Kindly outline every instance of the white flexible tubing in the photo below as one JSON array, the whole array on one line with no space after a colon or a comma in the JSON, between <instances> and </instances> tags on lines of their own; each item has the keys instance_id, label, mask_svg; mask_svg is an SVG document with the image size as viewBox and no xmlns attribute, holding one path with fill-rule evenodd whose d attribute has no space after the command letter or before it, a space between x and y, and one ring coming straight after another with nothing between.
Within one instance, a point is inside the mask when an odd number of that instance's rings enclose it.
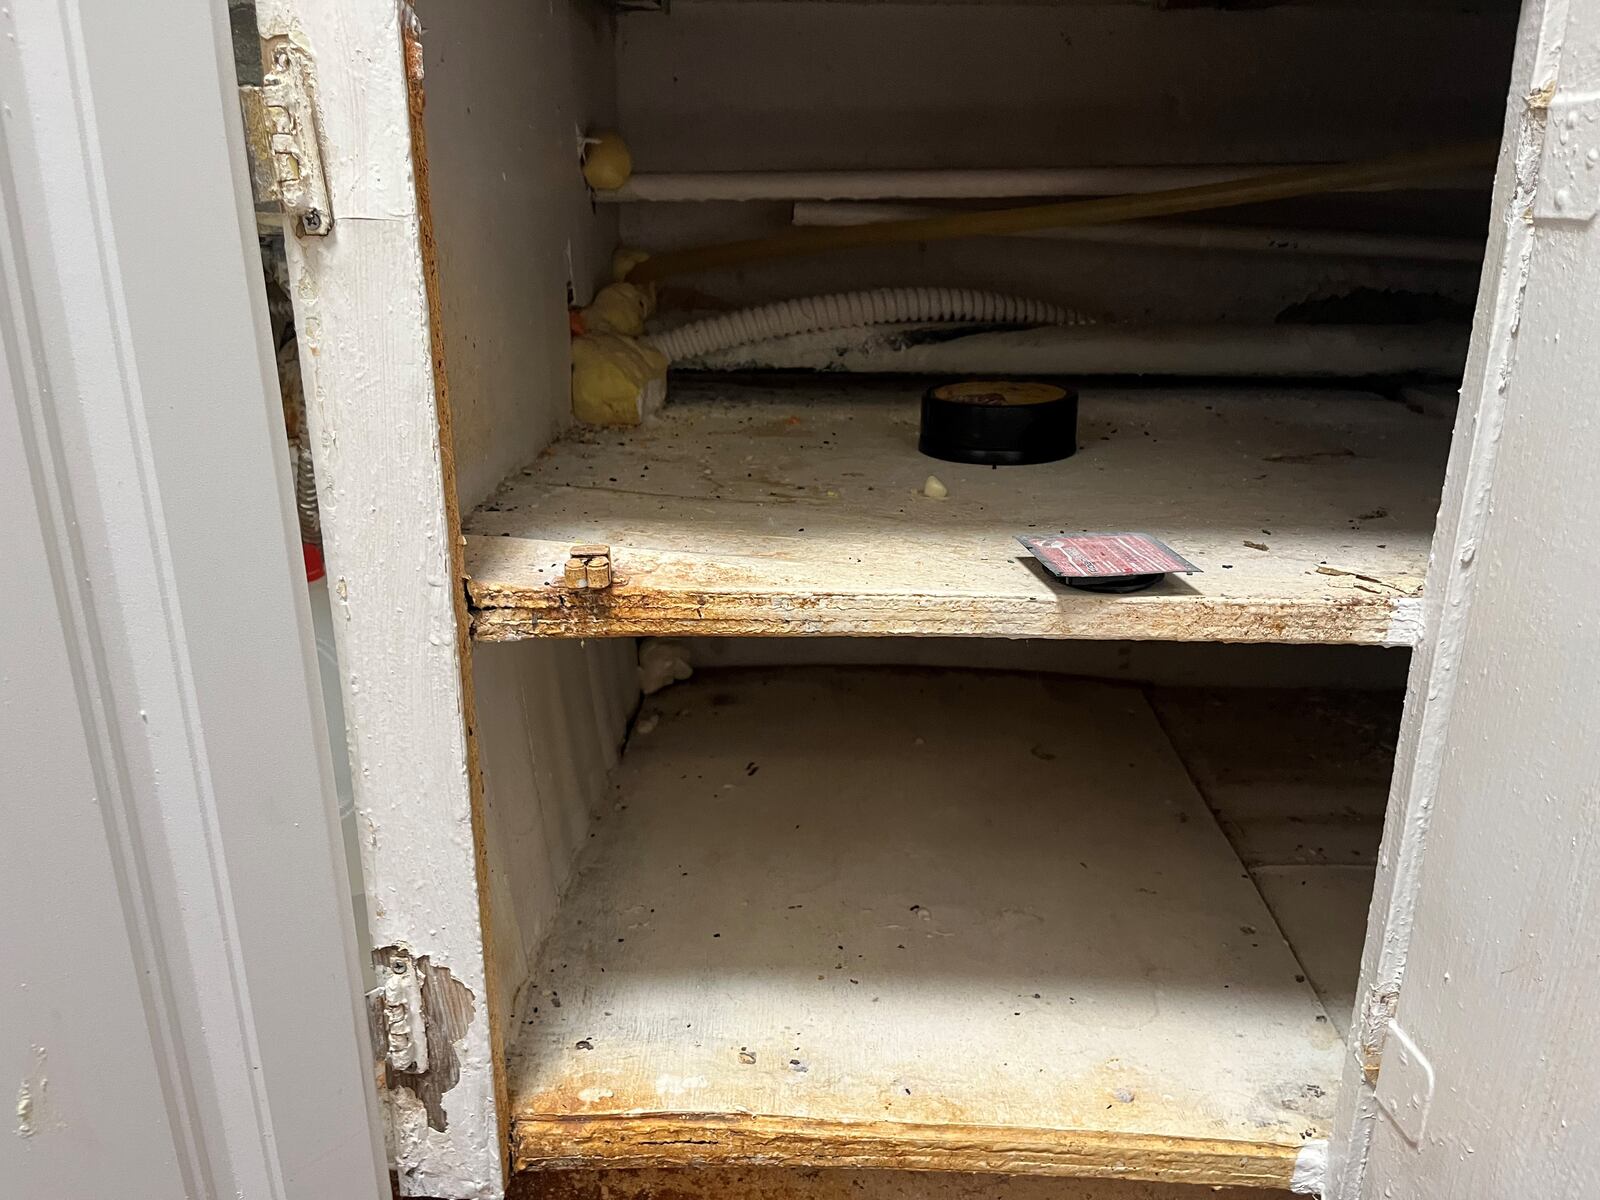
<instances>
[{"instance_id":1,"label":"white flexible tubing","mask_svg":"<svg viewBox=\"0 0 1600 1200\"><path fill-rule=\"evenodd\" d=\"M802 298L745 309L690 323L644 339L673 362L694 358L778 337L887 324L926 323L1001 323L1040 326L1093 324L1092 319L1067 307L974 288L906 287L878 289Z\"/></svg>"}]
</instances>

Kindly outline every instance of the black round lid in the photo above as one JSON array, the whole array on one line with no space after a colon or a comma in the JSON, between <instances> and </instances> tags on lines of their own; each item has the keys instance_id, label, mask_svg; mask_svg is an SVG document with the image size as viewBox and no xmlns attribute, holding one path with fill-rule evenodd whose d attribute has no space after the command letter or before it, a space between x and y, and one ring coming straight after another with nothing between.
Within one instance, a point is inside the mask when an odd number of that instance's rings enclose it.
<instances>
[{"instance_id":1,"label":"black round lid","mask_svg":"<svg viewBox=\"0 0 1600 1200\"><path fill-rule=\"evenodd\" d=\"M1040 381L1018 380L969 380L942 384L930 388L923 397L919 449L924 454L947 461L994 465L1016 465L1056 461L1076 453L1077 393L1069 388Z\"/></svg>"}]
</instances>

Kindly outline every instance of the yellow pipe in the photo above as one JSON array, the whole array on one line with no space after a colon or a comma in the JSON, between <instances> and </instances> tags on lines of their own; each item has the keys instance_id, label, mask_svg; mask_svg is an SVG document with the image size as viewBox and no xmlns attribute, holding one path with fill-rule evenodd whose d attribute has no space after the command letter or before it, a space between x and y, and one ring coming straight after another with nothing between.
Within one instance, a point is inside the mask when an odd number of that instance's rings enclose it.
<instances>
[{"instance_id":1,"label":"yellow pipe","mask_svg":"<svg viewBox=\"0 0 1600 1200\"><path fill-rule=\"evenodd\" d=\"M1163 191L892 221L859 226L791 228L775 235L663 253L640 262L626 276L631 283L648 283L671 277L757 262L888 244L1003 235L1171 215L1270 201L1317 193L1404 183L1446 171L1493 164L1498 151L1497 142L1486 141L1449 146L1411 154L1337 165L1286 169L1248 178Z\"/></svg>"}]
</instances>

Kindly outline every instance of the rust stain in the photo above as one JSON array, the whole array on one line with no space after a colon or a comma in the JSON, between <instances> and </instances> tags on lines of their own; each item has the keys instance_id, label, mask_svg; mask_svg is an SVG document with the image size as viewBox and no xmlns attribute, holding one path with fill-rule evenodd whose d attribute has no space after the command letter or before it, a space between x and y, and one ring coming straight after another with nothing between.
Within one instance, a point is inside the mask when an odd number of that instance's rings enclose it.
<instances>
[{"instance_id":1,"label":"rust stain","mask_svg":"<svg viewBox=\"0 0 1600 1200\"><path fill-rule=\"evenodd\" d=\"M885 597L834 593L781 596L751 591L714 592L654 589L619 583L602 596L503 587L473 588L473 635L480 641L508 641L539 637L834 634L886 635L948 631L978 635L1110 638L1145 640L1322 643L1382 643L1393 611L1392 594L1414 594L1405 586L1373 579L1393 591L1317 602L1231 601L1177 595L1073 611L1020 598L990 597Z\"/></svg>"},{"instance_id":2,"label":"rust stain","mask_svg":"<svg viewBox=\"0 0 1600 1200\"><path fill-rule=\"evenodd\" d=\"M510 641L533 637L858 635L867 636L959 634L986 636L1188 641L1387 644L1395 597L1420 594L1421 580L1402 573L1390 580L1335 568L1310 568L1317 574L1348 577L1343 595L1251 596L1159 592L1102 603L1064 603L1060 596L1019 591L1013 594L891 593L880 591L786 590L761 563L695 561L691 567L659 562L648 552L617 549L612 587L603 591L561 587L558 563L546 571L498 561L496 537L469 537L469 556L485 568L465 581L476 641ZM1266 543L1245 543L1259 551Z\"/></svg>"},{"instance_id":3,"label":"rust stain","mask_svg":"<svg viewBox=\"0 0 1600 1200\"><path fill-rule=\"evenodd\" d=\"M870 1171L769 1166L748 1166L707 1169L666 1168L545 1170L518 1174L509 1185L507 1200L1087 1200L1114 1195L1119 1200L1195 1200L1191 1189L1178 1185L1122 1184L1111 1194L1103 1185L1087 1184L1082 1189L1065 1187L1060 1179L978 1173L931 1173L906 1170ZM1276 1193L1222 1187L1205 1191L1204 1200L1265 1200Z\"/></svg>"},{"instance_id":4,"label":"rust stain","mask_svg":"<svg viewBox=\"0 0 1600 1200\"><path fill-rule=\"evenodd\" d=\"M992 1171L1040 1176L1077 1176L1177 1182L1215 1186L1287 1187L1300 1143L1191 1138L1098 1131L1005 1128L884 1121L823 1121L737 1114L629 1113L594 1118L517 1116L513 1125L513 1162L518 1171L561 1170L604 1162L608 1168L731 1167L780 1162L791 1168L907 1169L945 1171Z\"/></svg>"}]
</instances>

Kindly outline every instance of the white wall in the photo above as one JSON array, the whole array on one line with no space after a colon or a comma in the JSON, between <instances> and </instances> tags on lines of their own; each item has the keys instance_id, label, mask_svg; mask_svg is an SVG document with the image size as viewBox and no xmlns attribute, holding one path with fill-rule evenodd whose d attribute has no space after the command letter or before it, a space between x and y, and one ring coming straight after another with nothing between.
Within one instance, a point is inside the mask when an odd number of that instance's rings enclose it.
<instances>
[{"instance_id":1,"label":"white wall","mask_svg":"<svg viewBox=\"0 0 1600 1200\"><path fill-rule=\"evenodd\" d=\"M1437 141L1497 134L1510 66L1515 9L1486 14L1387 6L1288 6L1245 12L1122 4L856 4L793 0L675 0L668 13L632 13L618 19L619 112L641 171L1043 166L1130 163L1316 161L1420 148Z\"/></svg>"},{"instance_id":2,"label":"white wall","mask_svg":"<svg viewBox=\"0 0 1600 1200\"><path fill-rule=\"evenodd\" d=\"M616 237L615 213L592 211L578 161L578 130L609 126L615 119L611 18L603 7L580 0L527 3L518 0L421 0L416 9L424 25L426 121L446 352L452 399L459 498L465 513L484 499L508 472L528 462L570 420L567 292L569 281L581 303L608 277Z\"/></svg>"},{"instance_id":3,"label":"white wall","mask_svg":"<svg viewBox=\"0 0 1600 1200\"><path fill-rule=\"evenodd\" d=\"M667 13L631 13L618 18L618 118L640 171L1013 167L1143 163L1298 162L1369 156L1496 134L1510 65L1515 8L1486 12L1332 4L1283 6L1262 10L1166 9L1144 4L925 4L678 0ZM686 278L681 285L735 304L854 287L931 283L1009 288L1126 321L1268 321L1290 302L1368 287L1434 292L1470 306L1478 277L1474 268L991 240L875 250ZM1487 187L1480 193L1413 193L1282 204L1234 216L1256 222L1445 233L1481 238L1487 217ZM789 221L785 206L691 204L624 205L622 239L654 249L772 232Z\"/></svg>"},{"instance_id":4,"label":"white wall","mask_svg":"<svg viewBox=\"0 0 1600 1200\"><path fill-rule=\"evenodd\" d=\"M492 915L491 966L512 996L529 977L531 962L568 881L576 857L609 795L609 773L619 760L622 735L637 701L635 643L631 638L606 641L535 640L474 647L480 766L483 773L490 911Z\"/></svg>"}]
</instances>

